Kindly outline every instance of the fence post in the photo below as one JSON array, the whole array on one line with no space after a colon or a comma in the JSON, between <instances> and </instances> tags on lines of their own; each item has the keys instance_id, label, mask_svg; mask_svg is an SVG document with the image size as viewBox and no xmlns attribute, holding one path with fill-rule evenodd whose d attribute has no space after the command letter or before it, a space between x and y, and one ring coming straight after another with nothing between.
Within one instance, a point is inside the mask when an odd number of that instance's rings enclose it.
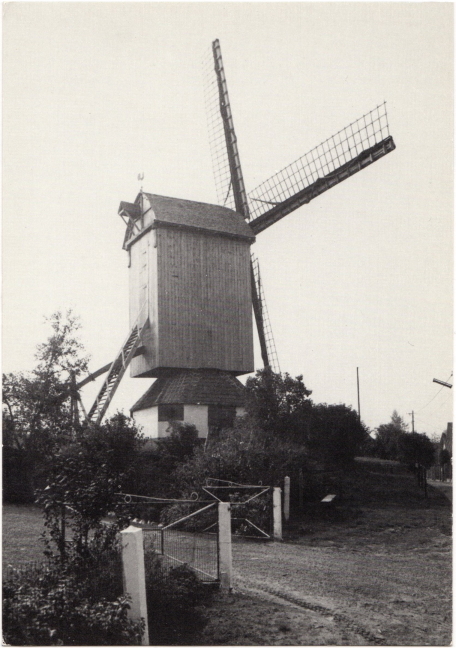
<instances>
[{"instance_id":1,"label":"fence post","mask_svg":"<svg viewBox=\"0 0 456 648\"><path fill-rule=\"evenodd\" d=\"M133 619L138 620L142 618L145 622L145 629L142 641L142 645L149 645L148 621L145 578L144 547L143 542L143 529L136 527L130 526L121 532L122 544L122 555L124 588L124 592L130 596L131 600L130 605L129 616Z\"/></svg>"},{"instance_id":2,"label":"fence post","mask_svg":"<svg viewBox=\"0 0 456 648\"><path fill-rule=\"evenodd\" d=\"M281 487L274 487L273 490L273 536L275 540L282 540L282 517L281 494Z\"/></svg>"},{"instance_id":3,"label":"fence post","mask_svg":"<svg viewBox=\"0 0 456 648\"><path fill-rule=\"evenodd\" d=\"M290 511L290 477L286 476L284 479L284 517L285 521L289 521Z\"/></svg>"},{"instance_id":4,"label":"fence post","mask_svg":"<svg viewBox=\"0 0 456 648\"><path fill-rule=\"evenodd\" d=\"M304 505L304 480L303 471L301 467L299 470L298 482L299 494L299 509L302 510Z\"/></svg>"},{"instance_id":5,"label":"fence post","mask_svg":"<svg viewBox=\"0 0 456 648\"><path fill-rule=\"evenodd\" d=\"M219 560L220 582L222 589L230 591L232 586L232 559L231 536L231 511L229 502L219 502L218 507L219 542Z\"/></svg>"}]
</instances>

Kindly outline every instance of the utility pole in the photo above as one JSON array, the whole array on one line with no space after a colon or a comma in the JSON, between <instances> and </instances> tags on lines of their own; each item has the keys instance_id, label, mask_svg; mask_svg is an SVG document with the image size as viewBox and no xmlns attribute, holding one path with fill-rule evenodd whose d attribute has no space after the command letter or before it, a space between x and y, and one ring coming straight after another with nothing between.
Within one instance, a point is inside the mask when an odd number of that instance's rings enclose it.
<instances>
[{"instance_id":1,"label":"utility pole","mask_svg":"<svg viewBox=\"0 0 456 648\"><path fill-rule=\"evenodd\" d=\"M360 405L360 397L359 378L359 369L357 366L357 387L358 405L358 414L359 420L361 420Z\"/></svg>"},{"instance_id":2,"label":"utility pole","mask_svg":"<svg viewBox=\"0 0 456 648\"><path fill-rule=\"evenodd\" d=\"M411 413L412 419L412 433L415 432L414 423L414 412L413 409Z\"/></svg>"}]
</instances>

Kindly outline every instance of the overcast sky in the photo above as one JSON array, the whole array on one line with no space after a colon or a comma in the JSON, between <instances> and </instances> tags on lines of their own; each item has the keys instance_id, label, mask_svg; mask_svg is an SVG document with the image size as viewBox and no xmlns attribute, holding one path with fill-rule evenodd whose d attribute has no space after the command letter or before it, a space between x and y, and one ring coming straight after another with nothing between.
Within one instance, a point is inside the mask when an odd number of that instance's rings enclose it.
<instances>
[{"instance_id":1,"label":"overcast sky","mask_svg":"<svg viewBox=\"0 0 456 648\"><path fill-rule=\"evenodd\" d=\"M220 39L247 191L386 99L395 151L259 234L256 245L281 369L295 376L301 373L316 402L357 404L356 370L359 366L362 418L371 429L388 421L394 408L410 423L413 409L418 432L441 433L452 418L452 391L431 382L434 377L447 381L452 371L453 99L452 3L21 3L4 4L3 207L3 372L32 369L35 346L49 335L43 316L71 307L83 322L82 338L91 357L92 372L113 359L128 333L128 273L126 252L121 249L124 226L116 211L121 200L133 202L139 189L138 173L144 173L143 189L156 194L216 203L203 100L202 56L216 37ZM151 383L151 379L124 379L108 412L129 408ZM98 388L91 384L82 394L88 409Z\"/></svg>"}]
</instances>

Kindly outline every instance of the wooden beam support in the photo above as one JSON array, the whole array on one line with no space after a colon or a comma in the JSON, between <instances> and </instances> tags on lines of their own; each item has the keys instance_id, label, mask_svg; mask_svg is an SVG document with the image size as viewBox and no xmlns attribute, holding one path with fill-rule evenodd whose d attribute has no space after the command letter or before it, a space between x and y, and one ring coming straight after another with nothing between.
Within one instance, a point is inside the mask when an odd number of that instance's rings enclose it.
<instances>
[{"instance_id":1,"label":"wooden beam support","mask_svg":"<svg viewBox=\"0 0 456 648\"><path fill-rule=\"evenodd\" d=\"M106 373L111 367L113 363L109 363L95 372L86 377L85 379L75 385L78 390L104 373ZM145 349L144 345L140 345L136 350L132 357L138 356L144 353Z\"/></svg>"}]
</instances>

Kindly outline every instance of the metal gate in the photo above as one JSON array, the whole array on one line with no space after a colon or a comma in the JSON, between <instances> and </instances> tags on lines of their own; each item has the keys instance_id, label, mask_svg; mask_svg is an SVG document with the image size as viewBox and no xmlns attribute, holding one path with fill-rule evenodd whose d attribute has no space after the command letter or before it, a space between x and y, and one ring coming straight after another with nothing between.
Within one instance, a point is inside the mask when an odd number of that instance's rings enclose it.
<instances>
[{"instance_id":1,"label":"metal gate","mask_svg":"<svg viewBox=\"0 0 456 648\"><path fill-rule=\"evenodd\" d=\"M149 569L159 569L165 577L173 568L184 565L192 569L200 581L210 583L219 582L219 543L217 502L210 500L198 500L195 492L194 499L180 500L127 495L127 503L133 503L134 498L143 508L148 505L156 509L157 506L166 507L161 514L161 518L167 521L163 523L151 522L140 518L135 518L131 521L132 525L140 526L143 530L146 574Z\"/></svg>"},{"instance_id":2,"label":"metal gate","mask_svg":"<svg viewBox=\"0 0 456 648\"><path fill-rule=\"evenodd\" d=\"M213 478L208 478L202 490L217 501L230 501L232 512L231 518L232 524L232 538L240 537L258 540L273 540L273 522L272 487L260 485L249 485Z\"/></svg>"}]
</instances>

